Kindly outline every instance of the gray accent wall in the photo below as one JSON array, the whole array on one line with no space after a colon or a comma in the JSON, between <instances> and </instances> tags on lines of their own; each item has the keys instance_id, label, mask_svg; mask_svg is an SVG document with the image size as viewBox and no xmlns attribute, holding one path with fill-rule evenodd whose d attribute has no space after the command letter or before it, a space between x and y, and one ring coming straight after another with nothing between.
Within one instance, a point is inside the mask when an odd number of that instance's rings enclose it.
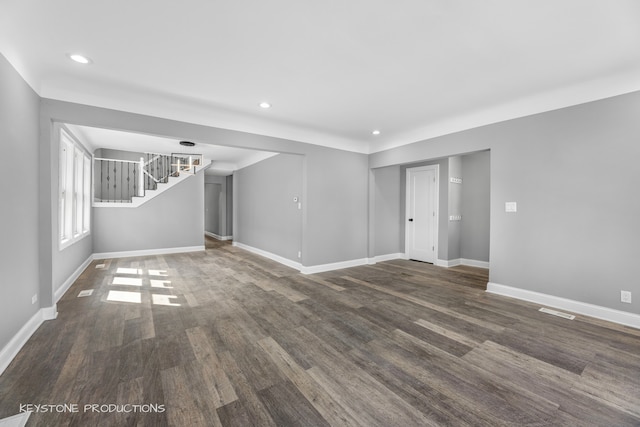
<instances>
[{"instance_id":1,"label":"gray accent wall","mask_svg":"<svg viewBox=\"0 0 640 427\"><path fill-rule=\"evenodd\" d=\"M489 262L490 234L490 151L485 151L462 156L462 173L463 183L461 187L462 197L460 252L461 258L471 260Z\"/></svg>"},{"instance_id":2,"label":"gray accent wall","mask_svg":"<svg viewBox=\"0 0 640 427\"><path fill-rule=\"evenodd\" d=\"M373 176L372 184L374 188L372 196L373 215L369 218L372 221L374 229L373 233L374 243L373 256L379 256L403 253L405 249L403 243L404 239L401 238L401 226L403 221L401 217L401 198L400 194L401 184L401 171L400 166L392 166L372 170Z\"/></svg>"},{"instance_id":3,"label":"gray accent wall","mask_svg":"<svg viewBox=\"0 0 640 427\"><path fill-rule=\"evenodd\" d=\"M310 266L328 264L346 261L367 259L368 250L368 156L363 154L320 148L312 145L304 161L304 185L306 197L303 201L303 266Z\"/></svg>"},{"instance_id":4,"label":"gray accent wall","mask_svg":"<svg viewBox=\"0 0 640 427\"><path fill-rule=\"evenodd\" d=\"M295 262L300 262L298 256L302 243L302 211L294 201L294 197L302 200L303 164L303 157L298 155L280 154L234 172L234 182L236 197L235 209L237 209L234 242L243 244L269 252Z\"/></svg>"},{"instance_id":5,"label":"gray accent wall","mask_svg":"<svg viewBox=\"0 0 640 427\"><path fill-rule=\"evenodd\" d=\"M136 152L120 150L111 149L103 148L97 148L94 152L94 156L97 158L114 159L123 160L134 161L138 162L142 156L144 159L145 154L141 152Z\"/></svg>"},{"instance_id":6,"label":"gray accent wall","mask_svg":"<svg viewBox=\"0 0 640 427\"><path fill-rule=\"evenodd\" d=\"M620 290L627 290L640 296L640 283L633 267L640 258L640 246L637 242L640 235L640 198L636 196L640 179L638 163L640 156L640 92L628 94L468 130L376 153L370 156L370 166L376 168L491 149L490 200L490 282L640 314L640 298L634 298L632 304L620 303ZM505 213L505 202L517 202L518 213Z\"/></svg>"},{"instance_id":7,"label":"gray accent wall","mask_svg":"<svg viewBox=\"0 0 640 427\"><path fill-rule=\"evenodd\" d=\"M0 352L13 337L41 307L51 306L46 299L42 302L41 289L47 287L50 295L52 287L45 277L39 278L39 201L38 197L39 185L38 156L39 98L4 57L0 54L0 145L7 161L3 162L3 178L0 182L0 197L2 204L0 211L0 234L2 242L0 248ZM39 294L39 302L32 304L31 299L34 294Z\"/></svg>"},{"instance_id":8,"label":"gray accent wall","mask_svg":"<svg viewBox=\"0 0 640 427\"><path fill-rule=\"evenodd\" d=\"M461 239L462 221L451 220L449 216L462 214L462 185L457 183L452 183L450 178L462 178L462 161L461 156L453 156L448 159L449 163L449 172L446 178L446 183L448 191L448 211L446 217L440 217L440 221L447 221L448 245L447 260L453 260L461 258Z\"/></svg>"},{"instance_id":9,"label":"gray accent wall","mask_svg":"<svg viewBox=\"0 0 640 427\"><path fill-rule=\"evenodd\" d=\"M94 208L94 222L93 226L94 242L93 253L100 253L204 246L204 170L184 180L137 208L113 207Z\"/></svg>"},{"instance_id":10,"label":"gray accent wall","mask_svg":"<svg viewBox=\"0 0 640 427\"><path fill-rule=\"evenodd\" d=\"M233 236L233 177L234 176L230 175L226 177L226 223L226 228L227 236Z\"/></svg>"}]
</instances>

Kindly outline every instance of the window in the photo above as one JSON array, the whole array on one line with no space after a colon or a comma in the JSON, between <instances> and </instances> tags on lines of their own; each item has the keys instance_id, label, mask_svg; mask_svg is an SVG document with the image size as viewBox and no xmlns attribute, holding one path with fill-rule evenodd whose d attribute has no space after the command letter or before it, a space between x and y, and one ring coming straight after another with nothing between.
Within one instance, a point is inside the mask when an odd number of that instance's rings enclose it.
<instances>
[{"instance_id":1,"label":"window","mask_svg":"<svg viewBox=\"0 0 640 427\"><path fill-rule=\"evenodd\" d=\"M59 242L60 250L79 240L89 234L90 230L91 202L91 157L80 144L71 137L65 130L61 128L60 135L59 187Z\"/></svg>"}]
</instances>

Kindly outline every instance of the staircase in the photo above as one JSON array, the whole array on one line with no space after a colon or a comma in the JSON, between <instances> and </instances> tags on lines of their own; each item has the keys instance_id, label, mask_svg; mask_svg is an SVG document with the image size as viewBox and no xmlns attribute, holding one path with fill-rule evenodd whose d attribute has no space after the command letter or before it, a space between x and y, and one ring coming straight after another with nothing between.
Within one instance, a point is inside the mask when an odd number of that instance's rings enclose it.
<instances>
[{"instance_id":1,"label":"staircase","mask_svg":"<svg viewBox=\"0 0 640 427\"><path fill-rule=\"evenodd\" d=\"M207 161L200 155L176 153L170 155L155 153L144 153L138 161L100 158L94 158L94 198L93 207L138 207L157 196L178 183L206 169L211 165L211 161Z\"/></svg>"}]
</instances>

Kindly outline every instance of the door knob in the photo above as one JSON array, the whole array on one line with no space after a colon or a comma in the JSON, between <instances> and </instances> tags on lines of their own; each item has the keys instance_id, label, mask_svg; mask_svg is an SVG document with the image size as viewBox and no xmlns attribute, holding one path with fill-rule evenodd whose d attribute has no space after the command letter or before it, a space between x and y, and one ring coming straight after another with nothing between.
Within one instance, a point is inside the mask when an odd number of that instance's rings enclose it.
<instances>
[{"instance_id":1,"label":"door knob","mask_svg":"<svg viewBox=\"0 0 640 427\"><path fill-rule=\"evenodd\" d=\"M409 218L408 220L409 222L413 222L413 218Z\"/></svg>"}]
</instances>

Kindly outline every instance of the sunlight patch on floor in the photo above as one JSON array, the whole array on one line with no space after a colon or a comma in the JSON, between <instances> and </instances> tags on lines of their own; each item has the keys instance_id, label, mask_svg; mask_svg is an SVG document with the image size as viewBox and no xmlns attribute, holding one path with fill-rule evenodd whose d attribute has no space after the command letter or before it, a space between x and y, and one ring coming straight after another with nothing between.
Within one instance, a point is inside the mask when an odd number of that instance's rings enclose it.
<instances>
[{"instance_id":1,"label":"sunlight patch on floor","mask_svg":"<svg viewBox=\"0 0 640 427\"><path fill-rule=\"evenodd\" d=\"M112 284L115 285L139 286L142 286L142 279L140 278L117 277L114 277Z\"/></svg>"},{"instance_id":2,"label":"sunlight patch on floor","mask_svg":"<svg viewBox=\"0 0 640 427\"><path fill-rule=\"evenodd\" d=\"M107 297L106 301L118 302L141 303L141 294L142 293L138 292L118 291L110 290Z\"/></svg>"},{"instance_id":3,"label":"sunlight patch on floor","mask_svg":"<svg viewBox=\"0 0 640 427\"><path fill-rule=\"evenodd\" d=\"M141 269L131 268L127 268L119 267L116 272L116 274L134 274L141 275L143 274L143 270Z\"/></svg>"}]
</instances>

